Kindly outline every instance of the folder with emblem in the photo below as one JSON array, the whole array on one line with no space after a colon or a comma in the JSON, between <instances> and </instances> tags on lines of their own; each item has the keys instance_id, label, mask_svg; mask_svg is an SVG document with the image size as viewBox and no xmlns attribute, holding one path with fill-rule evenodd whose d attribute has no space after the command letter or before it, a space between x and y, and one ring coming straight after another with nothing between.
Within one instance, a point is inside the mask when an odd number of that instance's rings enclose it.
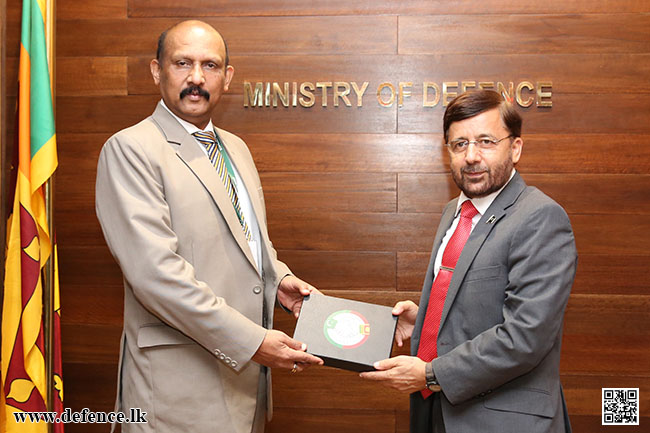
<instances>
[{"instance_id":1,"label":"folder with emblem","mask_svg":"<svg viewBox=\"0 0 650 433\"><path fill-rule=\"evenodd\" d=\"M392 315L392 307L373 304L318 294L313 294L304 299L293 337L297 340L307 344L307 351L323 359L327 366L360 372L374 370L373 363L390 357L398 318Z\"/></svg>"}]
</instances>

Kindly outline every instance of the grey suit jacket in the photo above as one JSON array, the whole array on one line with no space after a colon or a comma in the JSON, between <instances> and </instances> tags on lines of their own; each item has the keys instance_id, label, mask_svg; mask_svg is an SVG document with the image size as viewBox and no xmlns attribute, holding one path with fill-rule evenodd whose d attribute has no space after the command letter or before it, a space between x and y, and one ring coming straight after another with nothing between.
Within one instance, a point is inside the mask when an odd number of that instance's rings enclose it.
<instances>
[{"instance_id":1,"label":"grey suit jacket","mask_svg":"<svg viewBox=\"0 0 650 433\"><path fill-rule=\"evenodd\" d=\"M124 328L121 347L117 407L123 411L137 406L147 413L148 424L123 424L122 432L216 432L250 433L259 394L271 391L258 386L266 369L250 360L265 336L264 319L271 325L278 284L290 270L279 261L268 237L262 188L253 160L244 142L226 131L218 130L250 196L261 229L263 273L258 271L233 206L217 173L194 139L160 104L152 116L110 138L103 147L98 164L96 188L96 211L108 245L125 277Z\"/></svg>"},{"instance_id":2,"label":"grey suit jacket","mask_svg":"<svg viewBox=\"0 0 650 433\"><path fill-rule=\"evenodd\" d=\"M560 206L537 189L526 185L518 172L496 198L472 232L457 263L444 305L437 343L439 357L433 361L434 371L442 388L441 402L444 425L448 433L555 433L570 431L559 378L560 347L564 313L575 274L577 259L574 237L568 217ZM434 259L445 233L453 221L457 200L453 200L445 207L435 239L431 258L425 280L411 345L412 354L416 355L432 284ZM411 429L413 433L427 431L431 423L431 405L417 392L411 395Z\"/></svg>"}]
</instances>

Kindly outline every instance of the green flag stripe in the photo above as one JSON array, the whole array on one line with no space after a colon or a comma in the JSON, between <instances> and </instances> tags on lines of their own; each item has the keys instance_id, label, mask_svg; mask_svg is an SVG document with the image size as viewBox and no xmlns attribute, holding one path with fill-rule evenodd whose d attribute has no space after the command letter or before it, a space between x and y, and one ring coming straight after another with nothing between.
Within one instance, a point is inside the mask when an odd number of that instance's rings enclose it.
<instances>
[{"instance_id":1,"label":"green flag stripe","mask_svg":"<svg viewBox=\"0 0 650 433\"><path fill-rule=\"evenodd\" d=\"M30 56L31 72L30 108L31 140L31 158L50 140L55 133L55 129L47 54L45 35L44 18L36 0L23 0L23 15L21 40L22 44Z\"/></svg>"}]
</instances>

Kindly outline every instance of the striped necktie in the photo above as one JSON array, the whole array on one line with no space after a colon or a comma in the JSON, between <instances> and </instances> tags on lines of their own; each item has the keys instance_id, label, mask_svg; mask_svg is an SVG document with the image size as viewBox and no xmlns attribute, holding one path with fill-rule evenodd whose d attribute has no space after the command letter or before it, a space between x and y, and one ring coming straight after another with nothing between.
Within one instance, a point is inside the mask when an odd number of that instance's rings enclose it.
<instances>
[{"instance_id":1,"label":"striped necktie","mask_svg":"<svg viewBox=\"0 0 650 433\"><path fill-rule=\"evenodd\" d=\"M220 140L212 131L197 131L192 134L206 149L211 162L216 169L219 176L224 184L227 193L232 203L238 217L246 238L249 242L252 238L251 233L242 213L236 189L236 185L234 173L229 157Z\"/></svg>"},{"instance_id":2,"label":"striped necktie","mask_svg":"<svg viewBox=\"0 0 650 433\"><path fill-rule=\"evenodd\" d=\"M437 341L441 318L447 293L455 268L464 246L468 239L471 232L473 217L479 213L470 200L462 202L459 222L443 253L441 266L432 286L420 338L417 356L426 362L430 362L437 357ZM433 392L425 389L420 392L425 399Z\"/></svg>"}]
</instances>

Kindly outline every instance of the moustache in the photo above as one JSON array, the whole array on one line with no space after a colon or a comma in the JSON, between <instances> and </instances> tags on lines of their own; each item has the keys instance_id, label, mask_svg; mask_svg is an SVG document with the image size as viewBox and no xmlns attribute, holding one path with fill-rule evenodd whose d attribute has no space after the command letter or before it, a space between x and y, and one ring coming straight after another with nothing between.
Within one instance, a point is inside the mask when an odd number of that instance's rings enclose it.
<instances>
[{"instance_id":1,"label":"moustache","mask_svg":"<svg viewBox=\"0 0 650 433\"><path fill-rule=\"evenodd\" d=\"M462 173L470 173L468 174L483 172L489 172L489 170L487 167L475 166L466 166L468 167L463 167L461 170Z\"/></svg>"},{"instance_id":2,"label":"moustache","mask_svg":"<svg viewBox=\"0 0 650 433\"><path fill-rule=\"evenodd\" d=\"M191 94L196 94L200 96L205 97L209 102L210 97L210 93L204 89L201 88L195 85L191 85L181 91L180 95L180 99L182 99L186 96L190 95Z\"/></svg>"}]
</instances>

